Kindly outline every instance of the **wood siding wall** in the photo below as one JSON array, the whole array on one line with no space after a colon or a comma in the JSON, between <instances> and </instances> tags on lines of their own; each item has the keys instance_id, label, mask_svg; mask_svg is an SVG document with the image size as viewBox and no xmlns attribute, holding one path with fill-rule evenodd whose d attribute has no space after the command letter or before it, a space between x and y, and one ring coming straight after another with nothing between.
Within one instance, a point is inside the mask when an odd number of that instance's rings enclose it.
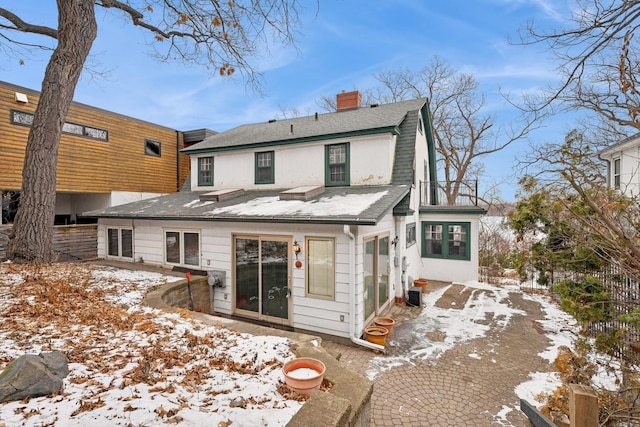
<instances>
[{"instance_id":1,"label":"wood siding wall","mask_svg":"<svg viewBox=\"0 0 640 427\"><path fill-rule=\"evenodd\" d=\"M108 131L108 141L63 133L60 143L57 176L57 192L68 192L108 193L112 191L170 193L177 191L185 181L188 156L179 155L177 150L182 147L182 134L169 128L74 102L65 121ZM11 123L11 109L31 113L35 111L39 98L39 92L0 82L0 165L2 169L0 176L0 189L20 189L22 168L29 127ZM145 154L145 139L161 142L161 157L156 157ZM25 93L29 99L27 104L15 101L15 92Z\"/></svg>"},{"instance_id":2,"label":"wood siding wall","mask_svg":"<svg viewBox=\"0 0 640 427\"><path fill-rule=\"evenodd\" d=\"M88 225L80 225L54 226L53 248L59 262L95 259L97 256L97 224L92 224ZM11 230L11 226L0 226L0 261L6 257L6 248L8 241L8 237Z\"/></svg>"}]
</instances>

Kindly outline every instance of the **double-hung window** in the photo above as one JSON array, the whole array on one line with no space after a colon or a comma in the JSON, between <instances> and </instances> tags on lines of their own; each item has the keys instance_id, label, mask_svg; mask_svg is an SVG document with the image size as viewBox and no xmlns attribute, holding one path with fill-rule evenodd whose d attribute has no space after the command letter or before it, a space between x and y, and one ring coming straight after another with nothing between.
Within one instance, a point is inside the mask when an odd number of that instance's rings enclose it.
<instances>
[{"instance_id":1,"label":"double-hung window","mask_svg":"<svg viewBox=\"0 0 640 427\"><path fill-rule=\"evenodd\" d=\"M267 152L259 152L255 153L255 184L274 184L274 151L269 151Z\"/></svg>"},{"instance_id":2,"label":"double-hung window","mask_svg":"<svg viewBox=\"0 0 640 427\"><path fill-rule=\"evenodd\" d=\"M318 238L314 237L306 239L307 271L307 281L306 294L309 296L327 299L333 299L335 295L335 241L331 238Z\"/></svg>"},{"instance_id":3,"label":"double-hung window","mask_svg":"<svg viewBox=\"0 0 640 427\"><path fill-rule=\"evenodd\" d=\"M325 184L327 187L332 186L348 186L350 183L349 158L349 144L346 143L339 144L327 145L325 148Z\"/></svg>"},{"instance_id":4,"label":"double-hung window","mask_svg":"<svg viewBox=\"0 0 640 427\"><path fill-rule=\"evenodd\" d=\"M422 222L423 238L423 257L468 260L470 259L470 223L446 222L441 223L429 222Z\"/></svg>"},{"instance_id":5,"label":"double-hung window","mask_svg":"<svg viewBox=\"0 0 640 427\"><path fill-rule=\"evenodd\" d=\"M198 186L213 186L213 157L202 157L198 159Z\"/></svg>"},{"instance_id":6,"label":"double-hung window","mask_svg":"<svg viewBox=\"0 0 640 427\"><path fill-rule=\"evenodd\" d=\"M107 253L108 257L126 258L133 259L133 230L129 228L107 228Z\"/></svg>"},{"instance_id":7,"label":"double-hung window","mask_svg":"<svg viewBox=\"0 0 640 427\"><path fill-rule=\"evenodd\" d=\"M614 163L613 179L614 189L619 190L621 186L621 160L620 158L616 158L613 163Z\"/></svg>"},{"instance_id":8,"label":"double-hung window","mask_svg":"<svg viewBox=\"0 0 640 427\"><path fill-rule=\"evenodd\" d=\"M198 267L200 264L200 233L196 231L170 230L165 230L165 263L170 264L189 266L194 266Z\"/></svg>"}]
</instances>

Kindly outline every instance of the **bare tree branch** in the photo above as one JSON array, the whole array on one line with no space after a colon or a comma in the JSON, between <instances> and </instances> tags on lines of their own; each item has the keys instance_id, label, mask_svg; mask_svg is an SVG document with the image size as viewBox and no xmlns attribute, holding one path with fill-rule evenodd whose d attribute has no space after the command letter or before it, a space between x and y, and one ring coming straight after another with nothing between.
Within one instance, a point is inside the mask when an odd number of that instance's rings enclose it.
<instances>
[{"instance_id":1,"label":"bare tree branch","mask_svg":"<svg viewBox=\"0 0 640 427\"><path fill-rule=\"evenodd\" d=\"M58 37L58 30L49 27L30 24L24 21L16 15L8 10L0 7L0 17L4 18L14 26L10 26L0 23L0 28L2 29L19 31L25 33L30 33L42 35L57 39Z\"/></svg>"}]
</instances>

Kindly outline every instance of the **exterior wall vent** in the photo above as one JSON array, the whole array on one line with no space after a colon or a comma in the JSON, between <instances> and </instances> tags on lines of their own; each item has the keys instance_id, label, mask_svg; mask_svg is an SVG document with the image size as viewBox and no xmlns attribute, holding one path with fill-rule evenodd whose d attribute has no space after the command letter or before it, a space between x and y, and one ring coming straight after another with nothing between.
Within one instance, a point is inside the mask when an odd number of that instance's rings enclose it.
<instances>
[{"instance_id":1,"label":"exterior wall vent","mask_svg":"<svg viewBox=\"0 0 640 427\"><path fill-rule=\"evenodd\" d=\"M25 103L25 104L28 103L28 98L26 94L19 92L15 92L15 98L16 102Z\"/></svg>"}]
</instances>

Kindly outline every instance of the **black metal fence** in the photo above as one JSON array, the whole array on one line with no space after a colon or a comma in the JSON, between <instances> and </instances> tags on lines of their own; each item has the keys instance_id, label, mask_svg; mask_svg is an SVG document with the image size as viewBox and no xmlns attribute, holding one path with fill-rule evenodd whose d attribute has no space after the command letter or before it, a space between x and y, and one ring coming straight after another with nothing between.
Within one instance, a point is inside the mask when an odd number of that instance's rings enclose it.
<instances>
[{"instance_id":1,"label":"black metal fence","mask_svg":"<svg viewBox=\"0 0 640 427\"><path fill-rule=\"evenodd\" d=\"M531 273L528 279L522 282L520 286L522 290L529 292L536 292L545 291L551 293L557 300L558 296L552 289L554 285L564 280L569 280L578 282L587 277L594 277L600 282L610 299L607 303L610 310L610 320L589 322L582 325L584 330L594 337L602 333L609 334L615 331L624 331L624 343L622 347L617 353L616 357L623 357L628 360L638 360L638 356L631 345L635 343L640 343L640 326L620 320L621 316L629 314L640 307L640 281L630 278L618 266L610 265L599 271L582 273L578 272L559 272L547 273L549 279L548 284L539 284L536 273Z\"/></svg>"}]
</instances>

